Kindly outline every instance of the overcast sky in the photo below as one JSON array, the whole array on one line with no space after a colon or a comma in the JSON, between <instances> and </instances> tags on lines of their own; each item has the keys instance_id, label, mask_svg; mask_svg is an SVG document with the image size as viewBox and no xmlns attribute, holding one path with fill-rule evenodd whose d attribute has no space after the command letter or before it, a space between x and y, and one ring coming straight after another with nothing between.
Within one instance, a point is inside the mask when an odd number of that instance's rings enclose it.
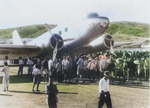
<instances>
[{"instance_id":1,"label":"overcast sky","mask_svg":"<svg viewBox=\"0 0 150 108\"><path fill-rule=\"evenodd\" d=\"M58 24L64 23L69 19L77 17L80 17L89 12L98 12L99 15L108 17L110 21L110 22L119 21L130 21L146 23L150 24L150 0L0 0L0 29L1 29L24 26L28 25L41 24L47 23L50 24Z\"/></svg>"}]
</instances>

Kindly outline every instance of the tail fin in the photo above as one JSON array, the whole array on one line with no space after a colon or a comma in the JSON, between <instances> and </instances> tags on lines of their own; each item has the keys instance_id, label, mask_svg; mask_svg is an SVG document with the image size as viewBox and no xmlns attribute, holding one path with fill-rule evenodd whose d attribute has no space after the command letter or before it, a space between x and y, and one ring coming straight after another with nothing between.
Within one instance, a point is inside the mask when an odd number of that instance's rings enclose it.
<instances>
[{"instance_id":1,"label":"tail fin","mask_svg":"<svg viewBox=\"0 0 150 108\"><path fill-rule=\"evenodd\" d=\"M12 34L13 36L13 45L23 45L23 43L17 31L18 30L14 30Z\"/></svg>"}]
</instances>

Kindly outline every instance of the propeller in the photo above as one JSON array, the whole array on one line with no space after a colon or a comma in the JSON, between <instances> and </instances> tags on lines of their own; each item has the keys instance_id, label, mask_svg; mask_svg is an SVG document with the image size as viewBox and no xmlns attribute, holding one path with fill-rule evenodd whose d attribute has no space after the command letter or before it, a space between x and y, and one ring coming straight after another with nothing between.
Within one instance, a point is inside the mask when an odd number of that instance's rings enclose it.
<instances>
[{"instance_id":1,"label":"propeller","mask_svg":"<svg viewBox=\"0 0 150 108\"><path fill-rule=\"evenodd\" d=\"M117 31L112 37L114 37L110 39L106 37L106 35L103 37L110 42L110 51L113 55L114 53L113 47L112 44L113 40L114 42L113 38L121 31Z\"/></svg>"},{"instance_id":2,"label":"propeller","mask_svg":"<svg viewBox=\"0 0 150 108\"><path fill-rule=\"evenodd\" d=\"M120 31L119 31L115 33L112 37L114 38Z\"/></svg>"},{"instance_id":3,"label":"propeller","mask_svg":"<svg viewBox=\"0 0 150 108\"><path fill-rule=\"evenodd\" d=\"M114 53L113 46L112 45L113 40L114 42L113 38L110 39L106 37L108 35L105 35L104 38L110 42L110 51L113 55Z\"/></svg>"},{"instance_id":4,"label":"propeller","mask_svg":"<svg viewBox=\"0 0 150 108\"><path fill-rule=\"evenodd\" d=\"M52 33L48 27L48 26L45 22L45 26L48 31L49 31L52 36L52 38L53 36L56 41L56 44L54 49L53 52L53 62L55 59L57 54L58 46L59 42L65 42L74 40L76 38L70 38L62 40L58 40L54 35L53 33L52 35Z\"/></svg>"},{"instance_id":5,"label":"propeller","mask_svg":"<svg viewBox=\"0 0 150 108\"><path fill-rule=\"evenodd\" d=\"M48 26L45 22L45 26L48 31L49 31L52 36L52 38L53 36L56 41L56 45L53 51L53 62L55 60L57 53L57 51L58 47L57 49L58 44L58 40L57 39L52 33L48 27Z\"/></svg>"}]
</instances>

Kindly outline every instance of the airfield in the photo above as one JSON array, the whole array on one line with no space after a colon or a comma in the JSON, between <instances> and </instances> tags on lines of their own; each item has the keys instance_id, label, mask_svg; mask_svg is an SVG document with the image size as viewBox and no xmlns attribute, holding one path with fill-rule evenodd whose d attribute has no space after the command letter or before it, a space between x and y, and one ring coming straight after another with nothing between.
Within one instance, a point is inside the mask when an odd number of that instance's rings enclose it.
<instances>
[{"instance_id":1,"label":"airfield","mask_svg":"<svg viewBox=\"0 0 150 108\"><path fill-rule=\"evenodd\" d=\"M47 104L46 103L47 96L45 92L45 85L48 83L42 81L39 87L40 92L32 92L32 85L33 85L32 81L32 77L28 77L27 72L27 67L24 67L24 75L22 76L17 76L17 73L18 67L10 67L10 79L9 92L3 92L2 77L0 77L0 108L48 108ZM98 88L99 90L98 81L94 83L90 83L89 81L85 81L84 85L80 80L77 84L72 78L73 83L59 83L55 81L53 82L56 84L59 91L58 96L57 94L58 99L58 103L57 104L58 108L96 108L98 107L99 95ZM138 84L136 80L132 82L131 81L127 82L124 84L119 84L116 80L113 85L110 85L110 91L112 103L113 108L148 108L149 104L149 82L143 81L143 83L142 84ZM104 108L106 108L106 105L104 105ZM1 74L2 76L2 72L0 72ZM35 89L36 91L36 86Z\"/></svg>"}]
</instances>

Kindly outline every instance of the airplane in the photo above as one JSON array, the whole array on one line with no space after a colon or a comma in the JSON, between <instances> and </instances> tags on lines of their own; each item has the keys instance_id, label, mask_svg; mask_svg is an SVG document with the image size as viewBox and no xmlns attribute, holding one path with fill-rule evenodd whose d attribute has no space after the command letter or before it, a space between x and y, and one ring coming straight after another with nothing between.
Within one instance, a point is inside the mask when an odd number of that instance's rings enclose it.
<instances>
[{"instance_id":1,"label":"airplane","mask_svg":"<svg viewBox=\"0 0 150 108\"><path fill-rule=\"evenodd\" d=\"M55 59L57 52L57 50L62 50L66 52L66 53L71 52L75 54L78 53L78 54L99 51L104 51L112 48L114 44L114 42L113 38L109 35L104 35L109 26L109 20L108 18L103 16L99 16L97 13L93 12L94 13L88 13L85 17L81 18L77 18L64 23L64 24L56 26L56 27L50 30L49 30L47 24L46 27L48 30L47 32L41 35L33 40L29 42L25 45L23 44L17 31L15 30L13 33L13 45L0 45L0 60L3 60L5 56L8 56L10 60L11 59L17 59L21 56L22 58L31 57L36 57L42 53L43 53L43 49L47 49L48 53L53 51L53 59Z\"/></svg>"}]
</instances>

